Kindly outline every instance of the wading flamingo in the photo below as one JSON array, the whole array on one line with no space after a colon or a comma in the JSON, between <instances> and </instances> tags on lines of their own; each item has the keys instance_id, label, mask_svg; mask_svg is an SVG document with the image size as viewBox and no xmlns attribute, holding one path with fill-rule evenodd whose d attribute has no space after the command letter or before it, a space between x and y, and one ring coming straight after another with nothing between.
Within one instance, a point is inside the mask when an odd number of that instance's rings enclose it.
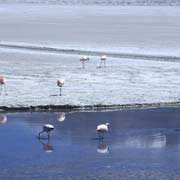
<instances>
[{"instance_id":1,"label":"wading flamingo","mask_svg":"<svg viewBox=\"0 0 180 180\"><path fill-rule=\"evenodd\" d=\"M2 76L0 76L0 85L1 87L0 92L0 96L3 90L4 87L4 90L7 96L6 82L6 79Z\"/></svg>"},{"instance_id":2,"label":"wading flamingo","mask_svg":"<svg viewBox=\"0 0 180 180\"><path fill-rule=\"evenodd\" d=\"M90 60L90 58L86 56L84 56L80 58L80 62L82 62L82 68L85 69L85 62Z\"/></svg>"},{"instance_id":3,"label":"wading flamingo","mask_svg":"<svg viewBox=\"0 0 180 180\"><path fill-rule=\"evenodd\" d=\"M61 80L57 80L57 85L60 89L60 97L62 94L62 87L64 86L65 80L63 79Z\"/></svg>"},{"instance_id":4,"label":"wading flamingo","mask_svg":"<svg viewBox=\"0 0 180 180\"><path fill-rule=\"evenodd\" d=\"M107 124L101 124L97 126L96 130L99 134L99 139L104 139L104 133L107 132L108 132L109 128L109 123L105 123Z\"/></svg>"},{"instance_id":5,"label":"wading flamingo","mask_svg":"<svg viewBox=\"0 0 180 180\"><path fill-rule=\"evenodd\" d=\"M49 132L53 130L54 130L54 126L50 124L46 124L43 126L43 130L39 133L39 140L41 138L41 134L45 132L47 133L48 137L49 140L50 136Z\"/></svg>"}]
</instances>

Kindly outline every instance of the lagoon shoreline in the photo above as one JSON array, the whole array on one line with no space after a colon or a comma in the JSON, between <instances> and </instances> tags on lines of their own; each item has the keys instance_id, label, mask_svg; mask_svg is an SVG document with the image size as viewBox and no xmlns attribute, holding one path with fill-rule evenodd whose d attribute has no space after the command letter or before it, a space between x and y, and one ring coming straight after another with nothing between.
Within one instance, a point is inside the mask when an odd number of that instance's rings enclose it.
<instances>
[{"instance_id":1,"label":"lagoon shoreline","mask_svg":"<svg viewBox=\"0 0 180 180\"><path fill-rule=\"evenodd\" d=\"M169 102L145 103L139 104L141 103L127 104L108 105L99 104L95 105L75 106L77 105L46 105L28 106L18 106L14 107L0 106L0 112L41 112L46 111L44 112L50 111L48 112L59 111L99 111L103 110L107 111L116 110L125 110L138 109L157 108L163 108L180 107L180 103L179 101L177 102Z\"/></svg>"}]
</instances>

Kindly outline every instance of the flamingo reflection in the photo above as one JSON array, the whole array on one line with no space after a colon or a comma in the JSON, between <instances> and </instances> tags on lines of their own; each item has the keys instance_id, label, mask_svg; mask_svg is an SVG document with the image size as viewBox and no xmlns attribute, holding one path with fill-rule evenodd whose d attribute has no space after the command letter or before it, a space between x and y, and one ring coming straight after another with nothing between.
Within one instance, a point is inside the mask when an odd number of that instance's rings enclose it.
<instances>
[{"instance_id":1,"label":"flamingo reflection","mask_svg":"<svg viewBox=\"0 0 180 180\"><path fill-rule=\"evenodd\" d=\"M59 122L63 122L65 119L65 113L63 112L61 112L57 114L57 119Z\"/></svg>"},{"instance_id":2,"label":"flamingo reflection","mask_svg":"<svg viewBox=\"0 0 180 180\"><path fill-rule=\"evenodd\" d=\"M5 124L7 121L7 116L4 114L0 114L0 124Z\"/></svg>"},{"instance_id":3,"label":"flamingo reflection","mask_svg":"<svg viewBox=\"0 0 180 180\"><path fill-rule=\"evenodd\" d=\"M104 154L109 152L109 146L102 141L99 141L99 143L97 147L97 152L100 153Z\"/></svg>"},{"instance_id":4,"label":"flamingo reflection","mask_svg":"<svg viewBox=\"0 0 180 180\"><path fill-rule=\"evenodd\" d=\"M47 138L46 143L44 143L46 142L41 139L39 139L39 141L42 145L43 146L43 150L48 153L50 153L54 151L54 147L50 144L50 140L48 139Z\"/></svg>"}]
</instances>

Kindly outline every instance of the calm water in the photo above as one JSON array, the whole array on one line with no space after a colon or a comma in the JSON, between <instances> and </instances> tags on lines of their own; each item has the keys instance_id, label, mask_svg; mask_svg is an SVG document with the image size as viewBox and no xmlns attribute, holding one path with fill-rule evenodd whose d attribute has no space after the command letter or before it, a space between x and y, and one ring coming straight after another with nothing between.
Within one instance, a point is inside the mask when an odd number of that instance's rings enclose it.
<instances>
[{"instance_id":1,"label":"calm water","mask_svg":"<svg viewBox=\"0 0 180 180\"><path fill-rule=\"evenodd\" d=\"M85 179L157 179L180 179L180 130L180 109L176 108L162 108L160 109L134 110L107 112L92 112L60 113L13 113L1 114L0 119L0 179L5 180L34 180ZM37 135L44 123L50 123L55 126L55 130L51 135L50 141L47 140L44 135L42 140L37 140ZM100 123L106 122L110 122L110 131L105 135L105 139L102 141L97 140L96 126Z\"/></svg>"},{"instance_id":2,"label":"calm water","mask_svg":"<svg viewBox=\"0 0 180 180\"><path fill-rule=\"evenodd\" d=\"M180 4L179 0L0 0L0 3L26 3L37 4L41 3L42 4L52 4L69 5L180 5Z\"/></svg>"}]
</instances>

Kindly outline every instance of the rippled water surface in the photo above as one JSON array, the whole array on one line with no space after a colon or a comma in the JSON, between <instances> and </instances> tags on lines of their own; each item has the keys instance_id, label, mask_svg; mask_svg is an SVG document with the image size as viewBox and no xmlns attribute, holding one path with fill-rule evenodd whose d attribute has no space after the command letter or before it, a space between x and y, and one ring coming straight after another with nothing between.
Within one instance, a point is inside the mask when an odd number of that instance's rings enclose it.
<instances>
[{"instance_id":1,"label":"rippled water surface","mask_svg":"<svg viewBox=\"0 0 180 180\"><path fill-rule=\"evenodd\" d=\"M32 180L41 179L46 180L57 179L154 179L178 179L180 175L180 109L176 108L163 108L159 109L130 110L107 112L74 112L34 113L0 113L0 179L7 180L22 180ZM106 122L110 122L110 130L105 136L104 140L97 140L97 134L95 130L97 125ZM55 127L55 131L51 133L51 137L48 142L45 133L40 141L37 137L38 133L46 123L52 123Z\"/></svg>"},{"instance_id":2,"label":"rippled water surface","mask_svg":"<svg viewBox=\"0 0 180 180\"><path fill-rule=\"evenodd\" d=\"M45 4L54 4L71 5L77 5L81 4L86 5L180 5L179 0L0 0L0 3L25 3L40 4L38 3Z\"/></svg>"}]
</instances>

